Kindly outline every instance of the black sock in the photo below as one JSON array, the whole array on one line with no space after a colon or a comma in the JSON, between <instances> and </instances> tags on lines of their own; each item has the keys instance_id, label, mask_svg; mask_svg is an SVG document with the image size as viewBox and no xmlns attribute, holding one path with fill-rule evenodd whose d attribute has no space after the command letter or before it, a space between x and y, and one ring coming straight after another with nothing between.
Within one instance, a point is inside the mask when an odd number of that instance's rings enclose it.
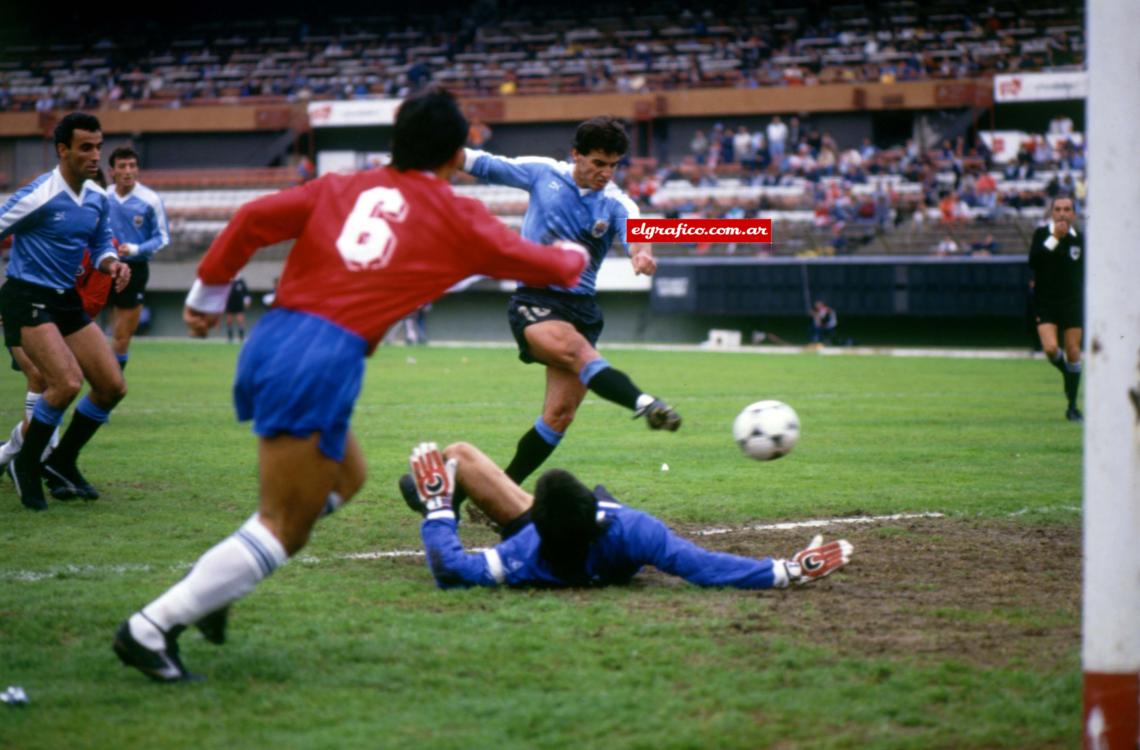
<instances>
[{"instance_id":1,"label":"black sock","mask_svg":"<svg viewBox=\"0 0 1140 750\"><path fill-rule=\"evenodd\" d=\"M75 464L79 452L90 439L103 423L85 415L76 410L68 428L62 437L60 443L53 451L50 457L50 462L66 466Z\"/></svg>"},{"instance_id":2,"label":"black sock","mask_svg":"<svg viewBox=\"0 0 1140 750\"><path fill-rule=\"evenodd\" d=\"M55 430L56 426L34 418L29 421L29 426L25 434L23 443L16 460L21 462L21 468L34 467L38 474L39 461Z\"/></svg>"},{"instance_id":3,"label":"black sock","mask_svg":"<svg viewBox=\"0 0 1140 750\"><path fill-rule=\"evenodd\" d=\"M1048 361L1063 374L1066 372L1064 356L1059 351L1054 358L1049 358Z\"/></svg>"},{"instance_id":4,"label":"black sock","mask_svg":"<svg viewBox=\"0 0 1140 750\"><path fill-rule=\"evenodd\" d=\"M637 401L642 392L637 388L625 373L610 366L598 371L588 382L587 387L596 394L612 402L634 411L637 406Z\"/></svg>"},{"instance_id":5,"label":"black sock","mask_svg":"<svg viewBox=\"0 0 1140 750\"><path fill-rule=\"evenodd\" d=\"M519 485L552 454L556 447L545 440L538 432L536 428L532 427L518 441L516 453L505 471L508 476Z\"/></svg>"},{"instance_id":6,"label":"black sock","mask_svg":"<svg viewBox=\"0 0 1140 750\"><path fill-rule=\"evenodd\" d=\"M1077 398L1081 376L1081 370L1073 372L1066 369L1063 373L1064 381L1064 389L1068 402L1070 408L1076 408Z\"/></svg>"}]
</instances>

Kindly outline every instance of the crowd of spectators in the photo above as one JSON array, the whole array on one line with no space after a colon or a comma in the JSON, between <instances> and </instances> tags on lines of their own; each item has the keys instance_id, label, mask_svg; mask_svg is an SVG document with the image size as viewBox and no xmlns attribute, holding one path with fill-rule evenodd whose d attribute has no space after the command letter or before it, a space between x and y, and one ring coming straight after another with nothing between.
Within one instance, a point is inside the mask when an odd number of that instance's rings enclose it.
<instances>
[{"instance_id":1,"label":"crowd of spectators","mask_svg":"<svg viewBox=\"0 0 1140 750\"><path fill-rule=\"evenodd\" d=\"M710 10L707 6L649 5L636 15L611 16L606 6L590 4L517 6L476 4L473 9L397 19L332 17L312 22L282 17L132 29L126 19L108 16L116 24L87 44L68 40L32 42L24 35L0 47L0 110L97 109L101 107L178 106L255 98L285 101L403 95L431 81L466 96L595 91L644 91L715 86L787 86L989 76L999 72L1080 67L1085 63L1083 4L1067 0L1022 4L1014 0L919 3L909 0L881 3L854 1L841 5L796 3L786 7L757 1Z\"/></svg>"},{"instance_id":2,"label":"crowd of spectators","mask_svg":"<svg viewBox=\"0 0 1140 750\"><path fill-rule=\"evenodd\" d=\"M838 145L830 133L794 118L775 117L763 128L714 126L710 131L696 130L689 144L689 154L677 163L659 164L652 159L632 160L616 178L645 211L686 218L750 218L775 216L797 221L809 221L815 230L827 233L827 253L853 253L872 236L905 225L910 233L927 230L945 232L950 242L930 248L936 254L999 253L998 242L984 228L1003 218L1041 215L1050 197L1070 195L1082 210L1087 193L1083 139L1024 139L1035 144L1029 170L1020 157L1007 165L997 164L983 139L947 138L935 147L923 148L913 139L894 147L880 149L867 138L858 144Z\"/></svg>"}]
</instances>

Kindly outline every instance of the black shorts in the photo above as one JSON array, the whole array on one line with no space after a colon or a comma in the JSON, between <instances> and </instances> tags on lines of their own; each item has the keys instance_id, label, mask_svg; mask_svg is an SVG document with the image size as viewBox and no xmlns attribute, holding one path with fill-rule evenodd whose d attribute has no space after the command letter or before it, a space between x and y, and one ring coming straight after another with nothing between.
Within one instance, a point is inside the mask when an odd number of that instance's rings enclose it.
<instances>
[{"instance_id":1,"label":"black shorts","mask_svg":"<svg viewBox=\"0 0 1140 750\"><path fill-rule=\"evenodd\" d=\"M526 287L520 287L510 299L508 306L508 316L510 327L519 348L519 358L526 363L539 362L530 354L524 333L525 329L532 324L555 320L567 321L590 342L591 346L595 346L604 326L603 314L594 297Z\"/></svg>"},{"instance_id":2,"label":"black shorts","mask_svg":"<svg viewBox=\"0 0 1140 750\"><path fill-rule=\"evenodd\" d=\"M1047 301L1035 300L1034 304L1036 324L1053 324L1062 330L1072 328L1083 328L1083 305L1077 302L1051 303Z\"/></svg>"},{"instance_id":3,"label":"black shorts","mask_svg":"<svg viewBox=\"0 0 1140 750\"><path fill-rule=\"evenodd\" d=\"M227 300L225 308L225 312L228 314L240 314L246 312L245 297L244 295L235 297L231 295Z\"/></svg>"},{"instance_id":4,"label":"black shorts","mask_svg":"<svg viewBox=\"0 0 1140 750\"><path fill-rule=\"evenodd\" d=\"M80 296L74 288L58 290L10 278L0 288L0 315L3 319L5 344L9 347L21 346L21 328L33 327L48 323L54 324L64 338L88 325L92 321L84 311Z\"/></svg>"},{"instance_id":5,"label":"black shorts","mask_svg":"<svg viewBox=\"0 0 1140 750\"><path fill-rule=\"evenodd\" d=\"M131 273L130 281L122 291L116 292L113 285L108 296L107 305L122 309L132 309L143 304L144 300L144 294L149 278L149 262L128 262Z\"/></svg>"}]
</instances>

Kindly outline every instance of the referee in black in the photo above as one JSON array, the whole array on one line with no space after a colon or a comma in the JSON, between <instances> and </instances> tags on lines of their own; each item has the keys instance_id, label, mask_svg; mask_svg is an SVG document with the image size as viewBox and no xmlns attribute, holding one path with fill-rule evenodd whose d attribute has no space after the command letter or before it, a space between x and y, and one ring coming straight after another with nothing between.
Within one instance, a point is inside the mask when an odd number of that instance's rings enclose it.
<instances>
[{"instance_id":1,"label":"referee in black","mask_svg":"<svg viewBox=\"0 0 1140 750\"><path fill-rule=\"evenodd\" d=\"M1068 403L1065 416L1071 422L1083 422L1083 416L1077 406L1077 397L1081 375L1081 358L1083 327L1084 273L1086 244L1084 235L1075 228L1074 200L1068 196L1057 196L1050 202L1050 222L1034 231L1029 252L1036 325L1042 348L1050 363L1062 373L1065 393Z\"/></svg>"}]
</instances>

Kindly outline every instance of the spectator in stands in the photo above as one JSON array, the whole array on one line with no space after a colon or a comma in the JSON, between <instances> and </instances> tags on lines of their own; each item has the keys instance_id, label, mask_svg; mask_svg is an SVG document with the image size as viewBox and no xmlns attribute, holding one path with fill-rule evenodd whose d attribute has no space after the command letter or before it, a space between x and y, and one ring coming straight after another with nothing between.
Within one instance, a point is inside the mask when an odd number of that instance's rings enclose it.
<instances>
[{"instance_id":1,"label":"spectator in stands","mask_svg":"<svg viewBox=\"0 0 1140 750\"><path fill-rule=\"evenodd\" d=\"M482 148L489 144L492 137L492 130L488 125L477 118L473 118L470 123L466 145L473 148Z\"/></svg>"},{"instance_id":2,"label":"spectator in stands","mask_svg":"<svg viewBox=\"0 0 1140 750\"><path fill-rule=\"evenodd\" d=\"M970 244L970 254L986 256L997 254L999 249L999 245L992 233L986 233L983 238Z\"/></svg>"},{"instance_id":3,"label":"spectator in stands","mask_svg":"<svg viewBox=\"0 0 1140 750\"><path fill-rule=\"evenodd\" d=\"M812 344L832 344L837 326L838 321L837 312L822 300L816 300L809 313L811 318L810 331L810 340Z\"/></svg>"},{"instance_id":4,"label":"spectator in stands","mask_svg":"<svg viewBox=\"0 0 1140 750\"><path fill-rule=\"evenodd\" d=\"M783 122L779 116L774 116L768 125L766 131L769 155L773 163L780 163L784 156L788 139L788 126Z\"/></svg>"},{"instance_id":5,"label":"spectator in stands","mask_svg":"<svg viewBox=\"0 0 1140 750\"><path fill-rule=\"evenodd\" d=\"M739 125L733 139L733 148L736 159L746 169L756 169L756 153L753 138L745 125Z\"/></svg>"},{"instance_id":6,"label":"spectator in stands","mask_svg":"<svg viewBox=\"0 0 1140 750\"><path fill-rule=\"evenodd\" d=\"M951 235L945 235L936 247L935 254L942 257L957 255L960 249L958 244Z\"/></svg>"},{"instance_id":7,"label":"spectator in stands","mask_svg":"<svg viewBox=\"0 0 1140 750\"><path fill-rule=\"evenodd\" d=\"M956 191L950 191L945 193L939 202L940 219L943 224L952 224L968 221L969 217L969 210Z\"/></svg>"},{"instance_id":8,"label":"spectator in stands","mask_svg":"<svg viewBox=\"0 0 1140 750\"><path fill-rule=\"evenodd\" d=\"M689 145L690 151L698 165L703 165L707 162L709 147L709 141L703 130L698 129L694 134Z\"/></svg>"}]
</instances>

